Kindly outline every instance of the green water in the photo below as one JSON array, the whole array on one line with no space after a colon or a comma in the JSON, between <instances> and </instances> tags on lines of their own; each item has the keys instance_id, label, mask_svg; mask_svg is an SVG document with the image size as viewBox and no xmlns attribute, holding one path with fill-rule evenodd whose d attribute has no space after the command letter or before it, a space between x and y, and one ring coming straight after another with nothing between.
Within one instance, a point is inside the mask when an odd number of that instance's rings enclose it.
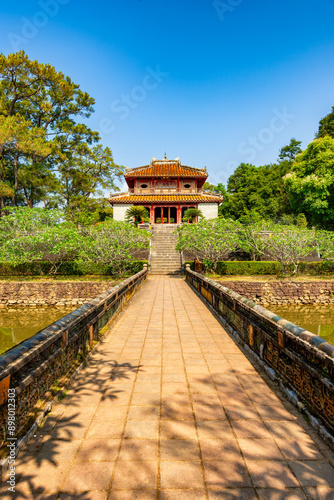
<instances>
[{"instance_id":1,"label":"green water","mask_svg":"<svg viewBox=\"0 0 334 500\"><path fill-rule=\"evenodd\" d=\"M330 343L334 345L334 305L286 305L269 305L267 309L292 322L325 339Z\"/></svg>"},{"instance_id":2,"label":"green water","mask_svg":"<svg viewBox=\"0 0 334 500\"><path fill-rule=\"evenodd\" d=\"M57 307L53 306L29 307L24 307L19 306L15 307L10 307L0 308L0 354L30 337L75 309L77 306L65 306Z\"/></svg>"}]
</instances>

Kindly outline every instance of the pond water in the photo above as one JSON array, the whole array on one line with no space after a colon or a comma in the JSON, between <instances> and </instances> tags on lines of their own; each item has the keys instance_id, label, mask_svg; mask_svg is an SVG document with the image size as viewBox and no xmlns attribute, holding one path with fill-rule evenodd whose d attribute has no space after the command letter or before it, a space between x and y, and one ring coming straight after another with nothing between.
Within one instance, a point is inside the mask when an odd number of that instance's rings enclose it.
<instances>
[{"instance_id":1,"label":"pond water","mask_svg":"<svg viewBox=\"0 0 334 500\"><path fill-rule=\"evenodd\" d=\"M0 308L0 354L4 352L30 337L75 309L77 306L64 306L58 307L54 306L26 307L17 306L11 307Z\"/></svg>"},{"instance_id":2,"label":"pond water","mask_svg":"<svg viewBox=\"0 0 334 500\"><path fill-rule=\"evenodd\" d=\"M334 345L334 305L320 305L272 305L266 306L267 309L292 322L323 338Z\"/></svg>"}]
</instances>

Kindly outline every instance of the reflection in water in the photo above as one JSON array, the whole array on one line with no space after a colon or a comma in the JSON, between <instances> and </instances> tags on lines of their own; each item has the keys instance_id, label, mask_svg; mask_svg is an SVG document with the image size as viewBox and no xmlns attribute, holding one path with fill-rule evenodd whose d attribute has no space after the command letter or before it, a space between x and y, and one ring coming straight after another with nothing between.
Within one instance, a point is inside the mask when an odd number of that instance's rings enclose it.
<instances>
[{"instance_id":1,"label":"reflection in water","mask_svg":"<svg viewBox=\"0 0 334 500\"><path fill-rule=\"evenodd\" d=\"M334 304L328 305L271 305L267 306L267 309L290 321L327 340L329 343L334 344Z\"/></svg>"},{"instance_id":2,"label":"reflection in water","mask_svg":"<svg viewBox=\"0 0 334 500\"><path fill-rule=\"evenodd\" d=\"M51 306L29 307L16 306L10 307L0 308L0 354L35 334L75 309L75 306L60 306L62 307Z\"/></svg>"}]
</instances>

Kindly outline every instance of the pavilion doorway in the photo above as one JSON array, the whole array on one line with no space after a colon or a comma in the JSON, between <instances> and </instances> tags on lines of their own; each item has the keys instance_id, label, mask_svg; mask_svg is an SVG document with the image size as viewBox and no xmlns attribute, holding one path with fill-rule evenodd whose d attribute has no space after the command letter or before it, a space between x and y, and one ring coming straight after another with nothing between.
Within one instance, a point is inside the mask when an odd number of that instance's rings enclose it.
<instances>
[{"instance_id":1,"label":"pavilion doorway","mask_svg":"<svg viewBox=\"0 0 334 500\"><path fill-rule=\"evenodd\" d=\"M164 207L155 207L154 210L154 223L158 224L162 223L167 224L175 224L177 221L177 208L173 206L166 206Z\"/></svg>"}]
</instances>

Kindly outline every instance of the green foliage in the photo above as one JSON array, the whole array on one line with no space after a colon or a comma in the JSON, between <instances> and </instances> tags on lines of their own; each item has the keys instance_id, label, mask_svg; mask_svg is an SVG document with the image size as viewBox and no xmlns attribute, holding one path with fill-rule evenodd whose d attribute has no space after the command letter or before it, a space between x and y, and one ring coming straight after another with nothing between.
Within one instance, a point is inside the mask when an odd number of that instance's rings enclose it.
<instances>
[{"instance_id":1,"label":"green foliage","mask_svg":"<svg viewBox=\"0 0 334 500\"><path fill-rule=\"evenodd\" d=\"M304 228L306 228L308 224L305 214L301 213L296 217L296 223L297 227Z\"/></svg>"},{"instance_id":2,"label":"green foliage","mask_svg":"<svg viewBox=\"0 0 334 500\"><path fill-rule=\"evenodd\" d=\"M179 236L175 249L181 251L186 250L195 254L197 260L201 260L211 262L214 270L218 261L222 259L226 254L236 249L238 245L238 231L239 225L234 221L220 218L218 219L203 219L196 224L187 224L178 229Z\"/></svg>"},{"instance_id":3,"label":"green foliage","mask_svg":"<svg viewBox=\"0 0 334 500\"><path fill-rule=\"evenodd\" d=\"M141 206L132 206L127 209L125 216L125 220L130 223L134 224L137 227L139 223L149 222L150 220L149 214L147 209L145 207Z\"/></svg>"},{"instance_id":4,"label":"green foliage","mask_svg":"<svg viewBox=\"0 0 334 500\"><path fill-rule=\"evenodd\" d=\"M279 156L280 161L294 161L297 155L301 153L302 149L300 148L301 142L302 141L298 141L294 138L293 137L290 141L289 145L282 147L280 151Z\"/></svg>"},{"instance_id":5,"label":"green foliage","mask_svg":"<svg viewBox=\"0 0 334 500\"><path fill-rule=\"evenodd\" d=\"M48 261L50 265L49 274L55 274L65 261L76 261L80 263L81 269L86 265L99 264L103 262L105 266L111 266L113 273L124 273L129 265L135 261L135 257L141 249L148 249L150 233L136 228L124 222L109 221L80 229L72 222L65 219L63 213L57 210L49 210L38 208L16 208L7 209L8 214L0 219L0 262L5 262L14 266L33 263L39 266L42 261Z\"/></svg>"},{"instance_id":6,"label":"green foliage","mask_svg":"<svg viewBox=\"0 0 334 500\"><path fill-rule=\"evenodd\" d=\"M242 276L265 275L279 275L281 271L281 266L279 262L271 261L218 261L216 268L216 273L221 275ZM334 261L322 261L317 262L300 262L298 270L299 274L310 275L327 275L334 274ZM189 264L192 270L194 269L194 261L188 261L184 264ZM293 265L288 267L289 272L293 272Z\"/></svg>"},{"instance_id":7,"label":"green foliage","mask_svg":"<svg viewBox=\"0 0 334 500\"><path fill-rule=\"evenodd\" d=\"M218 262L216 270L218 274L225 275L245 275L249 276L256 275L275 275L279 274L281 267L278 262L260 261L226 261L224 262Z\"/></svg>"},{"instance_id":8,"label":"green foliage","mask_svg":"<svg viewBox=\"0 0 334 500\"><path fill-rule=\"evenodd\" d=\"M62 262L59 266L56 273L57 275L72 276L99 275L100 276L119 276L118 269L115 269L112 264L70 261L71 262ZM52 267L52 263L43 261L38 262L27 262L15 265L10 263L4 262L0 263L0 276L43 276L51 274ZM124 267L124 274L132 275L142 270L144 264L148 264L148 261L144 260L134 260Z\"/></svg>"},{"instance_id":9,"label":"green foliage","mask_svg":"<svg viewBox=\"0 0 334 500\"><path fill-rule=\"evenodd\" d=\"M322 138L326 136L330 136L330 137L334 138L334 105L331 112L323 118L321 120L320 119L318 132L316 137L318 138Z\"/></svg>"},{"instance_id":10,"label":"green foliage","mask_svg":"<svg viewBox=\"0 0 334 500\"><path fill-rule=\"evenodd\" d=\"M334 138L325 135L325 137L317 139L310 143L306 150L296 157L293 167L293 171L285 176L285 181L287 188L291 205L294 209L305 213L306 216L312 223L333 228L334 222Z\"/></svg>"},{"instance_id":11,"label":"green foliage","mask_svg":"<svg viewBox=\"0 0 334 500\"><path fill-rule=\"evenodd\" d=\"M242 222L253 221L261 219L277 219L284 213L289 211L284 183L282 177L288 172L291 167L291 162L286 161L276 164L268 165L257 167L253 165L242 163L228 179L227 189L227 193L224 197L224 201L221 207L219 207L219 213L226 217L231 217L237 220L243 217Z\"/></svg>"},{"instance_id":12,"label":"green foliage","mask_svg":"<svg viewBox=\"0 0 334 500\"><path fill-rule=\"evenodd\" d=\"M5 206L27 205L32 208L42 201L47 208L65 206L69 212L74 209L88 198L101 193L101 189L116 188L113 181L123 173L123 168L114 163L111 150L100 145L92 146L100 139L99 134L80 122L80 118L86 120L93 112L94 100L67 76L57 71L53 66L30 60L23 50L7 56L0 54L0 216L4 215Z\"/></svg>"},{"instance_id":13,"label":"green foliage","mask_svg":"<svg viewBox=\"0 0 334 500\"><path fill-rule=\"evenodd\" d=\"M203 218L203 215L201 211L197 209L193 208L190 208L185 211L182 221L192 223L196 218Z\"/></svg>"},{"instance_id":14,"label":"green foliage","mask_svg":"<svg viewBox=\"0 0 334 500\"><path fill-rule=\"evenodd\" d=\"M78 257L79 262L93 262L97 263L102 262L112 265L117 272L123 273L127 265L135 260L136 254L143 250L148 249L151 235L148 231L138 229L132 225L127 223L110 220L88 228L81 248Z\"/></svg>"}]
</instances>

